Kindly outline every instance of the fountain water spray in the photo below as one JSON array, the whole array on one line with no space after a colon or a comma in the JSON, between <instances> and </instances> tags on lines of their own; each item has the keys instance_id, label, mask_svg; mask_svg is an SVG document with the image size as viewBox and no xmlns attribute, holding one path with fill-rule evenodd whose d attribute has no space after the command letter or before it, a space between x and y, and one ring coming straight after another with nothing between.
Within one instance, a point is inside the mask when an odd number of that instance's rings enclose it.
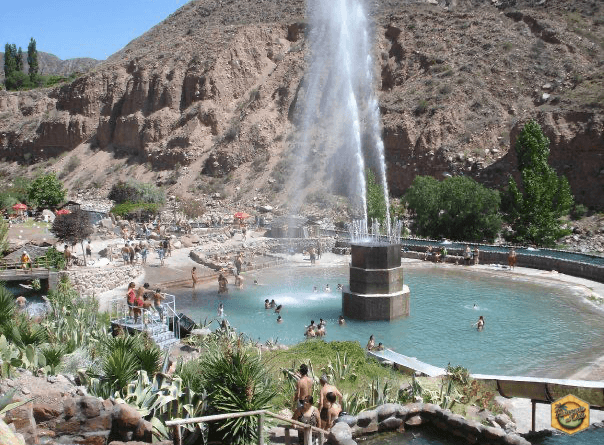
<instances>
[{"instance_id":1,"label":"fountain water spray","mask_svg":"<svg viewBox=\"0 0 604 445\"><path fill-rule=\"evenodd\" d=\"M367 243L379 243L400 244L403 227L403 222L397 219L383 223L376 219L372 219L370 226L366 220L355 220L351 223L347 224L347 229L349 233L352 244Z\"/></svg>"},{"instance_id":2,"label":"fountain water spray","mask_svg":"<svg viewBox=\"0 0 604 445\"><path fill-rule=\"evenodd\" d=\"M378 103L375 93L376 88L374 75L372 27L368 19L364 0L308 0L309 33L308 38L310 46L306 75L298 95L297 116L300 131L294 154L297 158L291 181L305 181L308 185L310 176L323 186L331 182L334 192L347 195L353 208L359 209L359 215L367 224L367 207L365 169L370 168L375 172L376 178L384 190L386 205L386 227L391 228L389 213L388 189ZM291 211L297 213L304 197L300 191L302 187L291 186L289 190L297 190L290 199ZM325 169L325 178L315 178L320 169Z\"/></svg>"}]
</instances>

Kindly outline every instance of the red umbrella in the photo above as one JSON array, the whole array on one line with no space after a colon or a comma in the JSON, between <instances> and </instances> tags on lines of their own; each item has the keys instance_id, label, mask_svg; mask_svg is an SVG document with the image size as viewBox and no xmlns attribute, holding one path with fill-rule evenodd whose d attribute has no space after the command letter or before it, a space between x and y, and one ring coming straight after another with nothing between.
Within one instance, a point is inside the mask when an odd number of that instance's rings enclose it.
<instances>
[{"instance_id":1,"label":"red umbrella","mask_svg":"<svg viewBox=\"0 0 604 445\"><path fill-rule=\"evenodd\" d=\"M67 209L61 209L55 212L57 216L60 215L64 215L72 213Z\"/></svg>"},{"instance_id":2,"label":"red umbrella","mask_svg":"<svg viewBox=\"0 0 604 445\"><path fill-rule=\"evenodd\" d=\"M234 214L234 218L242 220L252 216L244 212L237 212Z\"/></svg>"},{"instance_id":3,"label":"red umbrella","mask_svg":"<svg viewBox=\"0 0 604 445\"><path fill-rule=\"evenodd\" d=\"M14 207L11 207L15 210L26 210L28 206L22 203L18 203L12 206Z\"/></svg>"}]
</instances>

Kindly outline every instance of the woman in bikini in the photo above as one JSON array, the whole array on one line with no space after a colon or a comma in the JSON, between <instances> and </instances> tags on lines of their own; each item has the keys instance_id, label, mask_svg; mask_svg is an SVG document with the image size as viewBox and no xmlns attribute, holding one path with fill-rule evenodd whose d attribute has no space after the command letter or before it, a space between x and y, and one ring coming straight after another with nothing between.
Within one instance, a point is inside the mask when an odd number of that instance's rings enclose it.
<instances>
[{"instance_id":1,"label":"woman in bikini","mask_svg":"<svg viewBox=\"0 0 604 445\"><path fill-rule=\"evenodd\" d=\"M313 406L313 397L307 394L301 402L302 406L298 407L294 413L292 418L302 423L313 426L317 426L319 422L319 412L317 408ZM298 430L298 437L299 443L304 443L304 430Z\"/></svg>"},{"instance_id":2,"label":"woman in bikini","mask_svg":"<svg viewBox=\"0 0 604 445\"><path fill-rule=\"evenodd\" d=\"M135 305L135 300L136 294L135 289L136 285L134 282L130 282L128 286L127 295L127 302L129 309L129 316L132 317L133 315L133 309Z\"/></svg>"}]
</instances>

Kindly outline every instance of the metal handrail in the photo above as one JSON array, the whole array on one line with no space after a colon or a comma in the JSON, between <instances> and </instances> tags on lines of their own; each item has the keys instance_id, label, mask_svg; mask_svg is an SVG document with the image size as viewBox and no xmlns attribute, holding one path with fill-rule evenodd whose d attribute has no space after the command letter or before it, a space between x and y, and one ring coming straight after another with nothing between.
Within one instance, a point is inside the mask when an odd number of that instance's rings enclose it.
<instances>
[{"instance_id":1,"label":"metal handrail","mask_svg":"<svg viewBox=\"0 0 604 445\"><path fill-rule=\"evenodd\" d=\"M319 445L322 445L325 441L325 435L330 433L323 429L313 426L279 415L267 410L258 410L245 412L220 414L186 419L177 419L166 421L166 427L173 427L174 445L181 445L182 441L180 427L187 424L196 423L209 422L228 419L244 417L255 416L259 416L258 429L259 445L264 445L263 425L265 415L278 419L304 429L304 445L312 445L312 432L319 433Z\"/></svg>"}]
</instances>

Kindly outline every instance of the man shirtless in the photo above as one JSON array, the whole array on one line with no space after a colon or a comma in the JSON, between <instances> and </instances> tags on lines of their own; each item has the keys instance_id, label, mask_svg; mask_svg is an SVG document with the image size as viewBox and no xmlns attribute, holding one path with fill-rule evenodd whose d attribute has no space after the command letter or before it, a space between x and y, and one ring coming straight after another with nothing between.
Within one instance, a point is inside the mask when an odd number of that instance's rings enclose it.
<instances>
[{"instance_id":1,"label":"man shirtless","mask_svg":"<svg viewBox=\"0 0 604 445\"><path fill-rule=\"evenodd\" d=\"M296 391L294 397L294 406L299 407L303 405L303 401L306 396L312 396L312 391L313 381L308 375L308 368L306 364L301 364L299 370L301 376L298 380L296 386Z\"/></svg>"},{"instance_id":2,"label":"man shirtless","mask_svg":"<svg viewBox=\"0 0 604 445\"><path fill-rule=\"evenodd\" d=\"M193 267L191 272L192 280L192 284L194 290L198 281L197 273L196 268L197 267Z\"/></svg>"},{"instance_id":3,"label":"man shirtless","mask_svg":"<svg viewBox=\"0 0 604 445\"><path fill-rule=\"evenodd\" d=\"M320 383L322 387L320 391L319 404L320 419L320 423L319 427L329 429L330 425L327 424L328 420L328 406L331 406L326 397L329 392L333 393L339 401L340 406L342 402L342 395L335 386L328 384L328 378L326 374L323 374L320 379Z\"/></svg>"}]
</instances>

